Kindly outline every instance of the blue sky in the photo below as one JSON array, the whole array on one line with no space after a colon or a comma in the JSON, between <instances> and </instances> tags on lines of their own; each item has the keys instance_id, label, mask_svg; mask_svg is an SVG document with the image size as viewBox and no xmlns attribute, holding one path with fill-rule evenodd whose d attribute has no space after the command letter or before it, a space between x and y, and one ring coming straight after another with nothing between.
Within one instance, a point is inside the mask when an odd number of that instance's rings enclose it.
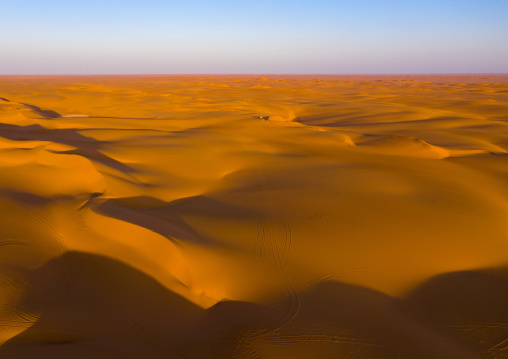
<instances>
[{"instance_id":1,"label":"blue sky","mask_svg":"<svg viewBox=\"0 0 508 359\"><path fill-rule=\"evenodd\" d=\"M228 1L116 0L59 1L53 0L19 0L3 2L0 8L0 74L139 74L232 73L390 74L395 73L508 73L508 0L391 0L328 0L300 1L276 0Z\"/></svg>"}]
</instances>

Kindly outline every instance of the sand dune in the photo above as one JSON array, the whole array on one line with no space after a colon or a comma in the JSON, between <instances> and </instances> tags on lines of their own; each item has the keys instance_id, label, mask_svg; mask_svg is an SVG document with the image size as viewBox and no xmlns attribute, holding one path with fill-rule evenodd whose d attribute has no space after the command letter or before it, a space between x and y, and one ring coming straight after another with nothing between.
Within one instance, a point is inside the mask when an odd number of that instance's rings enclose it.
<instances>
[{"instance_id":1,"label":"sand dune","mask_svg":"<svg viewBox=\"0 0 508 359\"><path fill-rule=\"evenodd\" d=\"M8 358L441 358L506 358L508 354L508 222L508 76L209 76L124 76L0 77L0 358Z\"/></svg>"}]
</instances>

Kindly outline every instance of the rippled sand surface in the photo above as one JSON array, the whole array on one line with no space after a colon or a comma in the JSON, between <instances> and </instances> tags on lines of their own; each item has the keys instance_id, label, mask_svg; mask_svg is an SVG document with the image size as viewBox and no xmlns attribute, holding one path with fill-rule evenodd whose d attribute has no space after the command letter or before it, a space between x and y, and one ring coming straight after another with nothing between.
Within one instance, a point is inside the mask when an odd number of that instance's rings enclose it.
<instances>
[{"instance_id":1,"label":"rippled sand surface","mask_svg":"<svg viewBox=\"0 0 508 359\"><path fill-rule=\"evenodd\" d=\"M0 358L426 358L508 358L508 76L472 76L148 76L0 77L0 344Z\"/></svg>"}]
</instances>

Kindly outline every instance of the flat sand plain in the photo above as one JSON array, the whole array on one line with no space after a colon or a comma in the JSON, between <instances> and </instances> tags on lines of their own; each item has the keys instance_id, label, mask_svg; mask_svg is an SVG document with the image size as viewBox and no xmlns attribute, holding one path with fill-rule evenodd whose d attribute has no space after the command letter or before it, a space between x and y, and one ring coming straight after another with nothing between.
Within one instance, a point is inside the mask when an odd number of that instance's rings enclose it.
<instances>
[{"instance_id":1,"label":"flat sand plain","mask_svg":"<svg viewBox=\"0 0 508 359\"><path fill-rule=\"evenodd\" d=\"M508 76L466 76L2 76L0 80L0 326L0 358L428 358L508 358Z\"/></svg>"}]
</instances>

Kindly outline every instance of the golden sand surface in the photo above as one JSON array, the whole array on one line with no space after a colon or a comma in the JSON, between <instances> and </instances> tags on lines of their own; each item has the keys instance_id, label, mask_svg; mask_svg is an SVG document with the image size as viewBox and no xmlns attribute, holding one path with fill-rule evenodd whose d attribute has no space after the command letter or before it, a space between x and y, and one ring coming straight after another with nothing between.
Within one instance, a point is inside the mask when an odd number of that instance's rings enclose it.
<instances>
[{"instance_id":1,"label":"golden sand surface","mask_svg":"<svg viewBox=\"0 0 508 359\"><path fill-rule=\"evenodd\" d=\"M508 358L508 86L508 76L201 76L1 76L0 86L0 358L444 358Z\"/></svg>"}]
</instances>

